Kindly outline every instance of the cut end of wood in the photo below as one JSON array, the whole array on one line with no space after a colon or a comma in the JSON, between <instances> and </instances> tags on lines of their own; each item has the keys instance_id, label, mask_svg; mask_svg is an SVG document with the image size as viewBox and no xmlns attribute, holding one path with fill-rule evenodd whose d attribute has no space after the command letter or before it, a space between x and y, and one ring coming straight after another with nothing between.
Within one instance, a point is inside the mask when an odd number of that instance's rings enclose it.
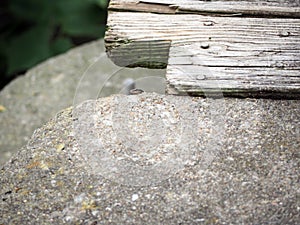
<instances>
[{"instance_id":1,"label":"cut end of wood","mask_svg":"<svg viewBox=\"0 0 300 225\"><path fill-rule=\"evenodd\" d=\"M169 51L171 42L164 40L151 40L147 41L122 41L119 43L115 43L107 49L107 54L116 65L123 67L144 67L154 69L162 69L166 68L168 63ZM106 44L109 45L110 43L106 38Z\"/></svg>"}]
</instances>

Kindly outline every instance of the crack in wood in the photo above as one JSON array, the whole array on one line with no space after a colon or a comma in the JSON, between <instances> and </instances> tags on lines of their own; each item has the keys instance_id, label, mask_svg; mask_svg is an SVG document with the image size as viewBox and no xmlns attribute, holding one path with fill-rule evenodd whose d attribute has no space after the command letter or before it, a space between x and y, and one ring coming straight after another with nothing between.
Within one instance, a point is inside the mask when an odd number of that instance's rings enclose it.
<instances>
[{"instance_id":1,"label":"crack in wood","mask_svg":"<svg viewBox=\"0 0 300 225\"><path fill-rule=\"evenodd\" d=\"M175 14L177 10L178 7L173 7L169 5L165 4L147 3L146 3L142 1L139 1L134 3L118 4L113 4L109 5L108 10L113 11L124 11L129 12L127 11L136 12L143 12L147 13L147 12L151 13L168 14Z\"/></svg>"}]
</instances>

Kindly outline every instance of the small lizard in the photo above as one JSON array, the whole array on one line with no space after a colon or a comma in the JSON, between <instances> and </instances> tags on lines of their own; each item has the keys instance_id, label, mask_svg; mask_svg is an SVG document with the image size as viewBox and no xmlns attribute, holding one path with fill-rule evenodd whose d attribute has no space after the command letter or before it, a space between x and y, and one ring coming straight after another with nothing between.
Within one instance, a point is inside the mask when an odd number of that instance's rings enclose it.
<instances>
[{"instance_id":1,"label":"small lizard","mask_svg":"<svg viewBox=\"0 0 300 225\"><path fill-rule=\"evenodd\" d=\"M142 89L132 89L128 92L130 92L130 95L136 95L140 94L144 92Z\"/></svg>"},{"instance_id":2,"label":"small lizard","mask_svg":"<svg viewBox=\"0 0 300 225\"><path fill-rule=\"evenodd\" d=\"M135 95L140 94L144 92L142 89L137 89L135 83L135 81L133 79L129 78L127 78L123 83L124 88L125 86L125 93L128 95Z\"/></svg>"}]
</instances>

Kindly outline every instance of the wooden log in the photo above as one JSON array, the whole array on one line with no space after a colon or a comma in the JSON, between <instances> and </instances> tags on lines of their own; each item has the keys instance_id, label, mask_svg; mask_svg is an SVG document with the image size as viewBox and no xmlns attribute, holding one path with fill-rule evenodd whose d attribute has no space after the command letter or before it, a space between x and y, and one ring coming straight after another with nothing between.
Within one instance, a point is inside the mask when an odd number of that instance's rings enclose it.
<instances>
[{"instance_id":1,"label":"wooden log","mask_svg":"<svg viewBox=\"0 0 300 225\"><path fill-rule=\"evenodd\" d=\"M162 68L167 66L167 93L174 94L209 95L222 92L225 96L254 97L294 98L300 98L300 13L299 1L230 1L154 0L135 1L131 0L111 0L109 8L108 27L105 38L108 54L115 63L122 66L143 66L151 68Z\"/></svg>"}]
</instances>

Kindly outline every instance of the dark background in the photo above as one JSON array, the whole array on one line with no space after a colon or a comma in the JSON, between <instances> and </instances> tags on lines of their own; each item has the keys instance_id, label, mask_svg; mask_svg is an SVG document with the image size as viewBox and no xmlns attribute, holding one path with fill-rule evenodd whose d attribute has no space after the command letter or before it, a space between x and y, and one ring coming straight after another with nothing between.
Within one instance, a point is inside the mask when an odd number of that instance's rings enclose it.
<instances>
[{"instance_id":1,"label":"dark background","mask_svg":"<svg viewBox=\"0 0 300 225\"><path fill-rule=\"evenodd\" d=\"M62 53L77 45L97 39L104 36L107 13L107 8L108 0L0 0L0 89L7 85L10 81L24 73L30 68L52 56Z\"/></svg>"}]
</instances>

